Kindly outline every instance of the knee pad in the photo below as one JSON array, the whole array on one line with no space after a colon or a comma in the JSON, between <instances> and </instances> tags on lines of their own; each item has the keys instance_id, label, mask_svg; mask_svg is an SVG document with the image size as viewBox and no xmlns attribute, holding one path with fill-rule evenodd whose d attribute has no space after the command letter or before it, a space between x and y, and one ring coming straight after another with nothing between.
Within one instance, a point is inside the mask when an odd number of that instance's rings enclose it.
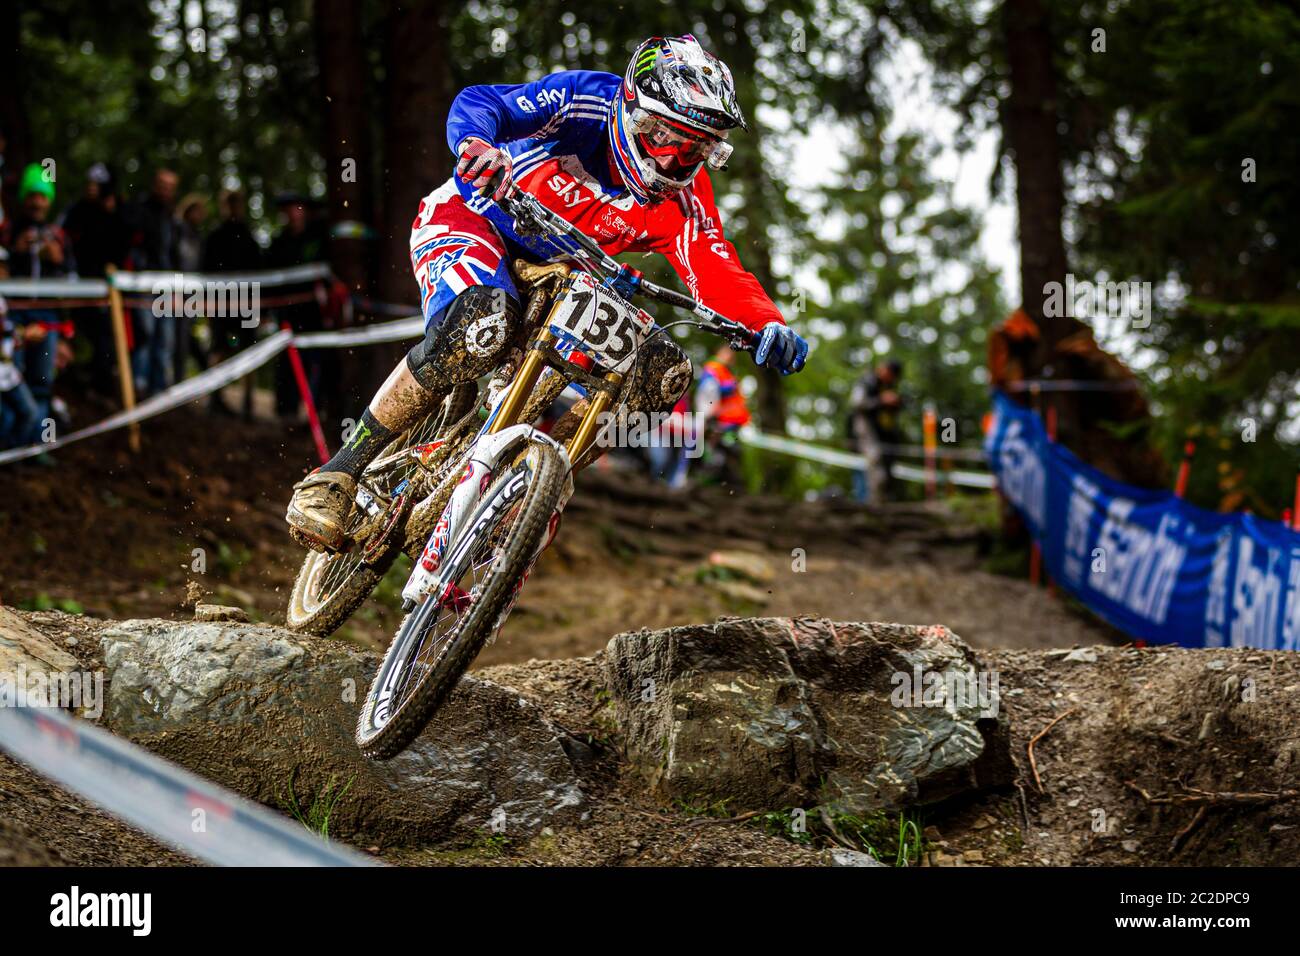
<instances>
[{"instance_id":1,"label":"knee pad","mask_svg":"<svg viewBox=\"0 0 1300 956\"><path fill-rule=\"evenodd\" d=\"M408 368L419 383L431 391L441 392L454 385L469 383L495 370L504 360L515 343L522 326L518 302L502 289L488 286L474 286L459 295L448 308L442 322L429 328L424 339L410 350L407 356Z\"/></svg>"},{"instance_id":2,"label":"knee pad","mask_svg":"<svg viewBox=\"0 0 1300 956\"><path fill-rule=\"evenodd\" d=\"M688 388L692 380L693 368L690 359L678 345L664 334L659 334L644 344L632 371L624 385L623 398L629 410L643 412L670 411Z\"/></svg>"}]
</instances>

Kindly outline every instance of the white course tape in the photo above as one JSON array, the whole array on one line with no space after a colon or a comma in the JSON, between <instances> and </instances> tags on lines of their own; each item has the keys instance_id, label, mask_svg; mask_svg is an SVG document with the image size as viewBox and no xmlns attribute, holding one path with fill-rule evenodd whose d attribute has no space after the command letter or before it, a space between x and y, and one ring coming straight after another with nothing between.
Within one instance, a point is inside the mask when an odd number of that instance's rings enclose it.
<instances>
[{"instance_id":1,"label":"white course tape","mask_svg":"<svg viewBox=\"0 0 1300 956\"><path fill-rule=\"evenodd\" d=\"M424 335L425 319L418 316L390 322L374 323L348 330L301 333L294 336L294 345L301 349L346 347L356 345L398 341Z\"/></svg>"},{"instance_id":2,"label":"white course tape","mask_svg":"<svg viewBox=\"0 0 1300 956\"><path fill-rule=\"evenodd\" d=\"M124 427L158 415L224 387L259 367L286 348L293 335L287 331L280 331L253 346L238 353L230 359L147 399L132 409L116 413L97 423L56 440L0 452L0 465L36 456L68 444Z\"/></svg>"},{"instance_id":3,"label":"white course tape","mask_svg":"<svg viewBox=\"0 0 1300 956\"><path fill-rule=\"evenodd\" d=\"M106 281L98 279L58 279L8 278L0 280L0 295L21 299L48 298L93 298L106 299L108 295L108 286Z\"/></svg>"},{"instance_id":4,"label":"white course tape","mask_svg":"<svg viewBox=\"0 0 1300 956\"><path fill-rule=\"evenodd\" d=\"M197 859L220 866L369 866L375 863L352 850L321 840L299 825L84 721L53 708L0 707L0 748L31 768L147 833Z\"/></svg>"},{"instance_id":5,"label":"white course tape","mask_svg":"<svg viewBox=\"0 0 1300 956\"><path fill-rule=\"evenodd\" d=\"M783 436L765 434L749 427L740 429L740 438L743 443L762 449L785 454L829 465L857 470L861 470L863 466L863 456L810 444Z\"/></svg>"},{"instance_id":6,"label":"white course tape","mask_svg":"<svg viewBox=\"0 0 1300 956\"><path fill-rule=\"evenodd\" d=\"M201 284L257 283L261 286L277 286L303 283L332 277L328 263L318 262L280 269L232 273L191 273L155 271L135 272L117 271L112 278L112 285L122 292L157 294L167 291L185 291ZM9 278L0 280L0 295L21 299L52 298L108 298L109 282L103 279L45 278Z\"/></svg>"},{"instance_id":7,"label":"white course tape","mask_svg":"<svg viewBox=\"0 0 1300 956\"><path fill-rule=\"evenodd\" d=\"M185 290L199 284L257 283L262 286L275 286L302 283L330 277L331 273L328 263L318 262L280 269L233 273L191 273L155 271L133 272L117 271L112 278L112 283L119 291L155 294L167 291Z\"/></svg>"},{"instance_id":8,"label":"white course tape","mask_svg":"<svg viewBox=\"0 0 1300 956\"><path fill-rule=\"evenodd\" d=\"M301 348L330 348L402 340L423 334L424 321L421 317L391 322L377 323L341 331L294 334L285 330L279 331L228 359L147 399L132 409L119 412L88 427L52 441L0 452L0 465L37 456L68 444L111 431L151 418L207 395L237 381L272 359L292 343Z\"/></svg>"},{"instance_id":9,"label":"white course tape","mask_svg":"<svg viewBox=\"0 0 1300 956\"><path fill-rule=\"evenodd\" d=\"M934 479L937 484L948 484L974 488L991 489L995 487L994 477L991 473L962 470L948 470L936 469ZM917 482L926 482L929 478L925 469L921 467L894 462L891 466L891 475L902 480Z\"/></svg>"},{"instance_id":10,"label":"white course tape","mask_svg":"<svg viewBox=\"0 0 1300 956\"><path fill-rule=\"evenodd\" d=\"M740 432L741 441L753 447L784 454L837 467L860 471L864 469L864 461L861 455L815 445L786 437L761 433L752 428L742 428ZM990 473L956 470L949 471L936 469L935 478L936 482L979 488L993 488L993 477ZM926 469L894 462L891 467L891 474L901 480L923 482L928 478Z\"/></svg>"}]
</instances>

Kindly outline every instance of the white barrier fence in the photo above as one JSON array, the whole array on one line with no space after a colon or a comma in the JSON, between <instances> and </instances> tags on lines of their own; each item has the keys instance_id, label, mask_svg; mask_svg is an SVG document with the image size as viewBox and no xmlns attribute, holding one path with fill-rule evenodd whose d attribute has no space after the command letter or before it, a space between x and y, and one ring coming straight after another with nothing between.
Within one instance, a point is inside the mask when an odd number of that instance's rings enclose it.
<instances>
[{"instance_id":1,"label":"white barrier fence","mask_svg":"<svg viewBox=\"0 0 1300 956\"><path fill-rule=\"evenodd\" d=\"M419 317L375 324L346 330L304 333L281 330L226 360L147 399L139 404L61 438L0 452L0 465L33 457L75 442L141 422L205 396L242 378L268 362L293 344L299 348L335 348L404 340L423 334L424 320Z\"/></svg>"},{"instance_id":2,"label":"white barrier fence","mask_svg":"<svg viewBox=\"0 0 1300 956\"><path fill-rule=\"evenodd\" d=\"M861 455L811 444L796 439L762 433L752 428L745 428L740 431L741 442L753 447L831 466L858 471L864 470L865 464ZM934 481L940 484L946 483L963 487L990 489L994 487L992 473L967 470L954 470L936 469L932 474L925 468L894 462L891 466L891 474L900 480L916 482ZM941 458L949 453L945 451L937 451L936 457ZM957 449L964 452L973 452L973 449Z\"/></svg>"},{"instance_id":3,"label":"white barrier fence","mask_svg":"<svg viewBox=\"0 0 1300 956\"><path fill-rule=\"evenodd\" d=\"M100 304L107 305L110 286L122 292L156 294L167 292L182 292L196 283L256 283L267 286L289 285L328 279L332 274L327 263L311 263L282 269L240 273L188 273L155 271L135 272L117 271L108 279L82 279L16 278L0 279L0 295L22 300L47 298L101 300Z\"/></svg>"},{"instance_id":4,"label":"white barrier fence","mask_svg":"<svg viewBox=\"0 0 1300 956\"><path fill-rule=\"evenodd\" d=\"M317 838L303 827L103 730L54 708L4 706L0 708L0 750L112 814L196 859L222 866L371 866L375 862L352 850Z\"/></svg>"},{"instance_id":5,"label":"white barrier fence","mask_svg":"<svg viewBox=\"0 0 1300 956\"><path fill-rule=\"evenodd\" d=\"M280 331L223 362L136 405L132 396L125 410L59 439L0 452L0 465L33 457L59 447L143 421L221 389L265 364L292 345L300 349L345 347L411 339L423 332L424 318L418 316L342 330L302 333ZM326 279L332 275L326 263L314 263L284 269L242 273L203 274L171 272L116 272L107 280L42 280L20 279L0 280L0 295L28 299L108 299L110 293L182 294L203 282L230 284L253 282L269 286L298 284ZM741 431L742 442L758 448L831 466L861 471L865 465L858 455L748 428ZM890 473L900 480L920 482L932 481L971 488L993 488L991 473L970 470L928 469L893 462ZM953 448L936 452L938 460L983 460L981 449ZM925 454L921 446L890 446L898 454Z\"/></svg>"}]
</instances>

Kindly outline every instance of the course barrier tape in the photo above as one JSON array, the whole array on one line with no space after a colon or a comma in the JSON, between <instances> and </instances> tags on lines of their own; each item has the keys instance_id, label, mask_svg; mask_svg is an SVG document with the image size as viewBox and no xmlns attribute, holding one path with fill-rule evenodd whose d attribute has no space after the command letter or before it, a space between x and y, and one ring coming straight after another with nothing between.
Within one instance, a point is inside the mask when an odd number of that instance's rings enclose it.
<instances>
[{"instance_id":1,"label":"course barrier tape","mask_svg":"<svg viewBox=\"0 0 1300 956\"><path fill-rule=\"evenodd\" d=\"M27 299L58 298L83 299L96 299L95 305L107 305L108 287L107 281L100 279L60 279L19 277L0 279L0 296Z\"/></svg>"},{"instance_id":2,"label":"course barrier tape","mask_svg":"<svg viewBox=\"0 0 1300 956\"><path fill-rule=\"evenodd\" d=\"M49 442L0 451L0 465L37 456L66 445L128 426L159 415L210 394L240 379L268 362L292 344L301 349L346 347L401 340L421 335L424 329L424 318L416 317L392 322L376 323L344 330L300 333L281 330L226 360L143 401L134 408L116 413L94 424Z\"/></svg>"},{"instance_id":3,"label":"course barrier tape","mask_svg":"<svg viewBox=\"0 0 1300 956\"><path fill-rule=\"evenodd\" d=\"M891 475L901 480L922 483L933 480L939 485L948 484L957 486L991 490L996 486L994 476L990 473L965 470L952 470L936 469L932 475L923 467L894 462L891 466Z\"/></svg>"},{"instance_id":4,"label":"course barrier tape","mask_svg":"<svg viewBox=\"0 0 1300 956\"><path fill-rule=\"evenodd\" d=\"M293 344L300 349L345 347L399 341L424 335L425 321L422 317L417 316L390 322L375 323L337 331L321 331L295 334Z\"/></svg>"},{"instance_id":5,"label":"course barrier tape","mask_svg":"<svg viewBox=\"0 0 1300 956\"><path fill-rule=\"evenodd\" d=\"M1144 489L1118 482L1084 462L1059 443L1051 441L1039 416L998 392L986 447L999 490L1022 516L1042 554L1044 565L1056 584L1120 630L1142 640L1196 647L1246 647L1277 650L1300 650L1300 532L1249 514L1221 514L1194 507L1167 490Z\"/></svg>"},{"instance_id":6,"label":"course barrier tape","mask_svg":"<svg viewBox=\"0 0 1300 956\"><path fill-rule=\"evenodd\" d=\"M1067 380L1033 379L1007 383L1005 387L1007 391L1018 392L1050 392L1083 391L1112 392L1137 390L1140 384L1134 379L1112 381L1102 380Z\"/></svg>"},{"instance_id":7,"label":"course barrier tape","mask_svg":"<svg viewBox=\"0 0 1300 956\"><path fill-rule=\"evenodd\" d=\"M791 438L763 433L751 427L740 429L740 441L753 447L837 467L858 471L864 470L865 464L862 455L816 445ZM893 462L890 473L899 480L924 482L933 477L937 482L966 487L988 489L994 486L992 474L965 470L948 470L936 469L932 477L925 468Z\"/></svg>"},{"instance_id":8,"label":"course barrier tape","mask_svg":"<svg viewBox=\"0 0 1300 956\"><path fill-rule=\"evenodd\" d=\"M94 299L98 305L107 305L110 284L121 292L157 294L166 291L185 291L194 287L196 283L217 285L255 283L264 286L290 285L330 278L332 274L327 263L321 262L279 269L231 273L185 273L178 271L115 272L111 279L51 278L0 278L0 296L22 299Z\"/></svg>"},{"instance_id":9,"label":"course barrier tape","mask_svg":"<svg viewBox=\"0 0 1300 956\"><path fill-rule=\"evenodd\" d=\"M222 866L373 866L375 862L354 851L315 837L307 829L97 727L52 707L2 706L0 710L0 748L32 769L141 830L199 860Z\"/></svg>"},{"instance_id":10,"label":"course barrier tape","mask_svg":"<svg viewBox=\"0 0 1300 956\"><path fill-rule=\"evenodd\" d=\"M332 273L327 262L317 262L279 269L224 273L186 273L174 271L115 272L110 281L114 287L123 292L158 294L165 291L184 292L198 284L227 285L256 283L260 286L275 286L296 284L332 278Z\"/></svg>"}]
</instances>

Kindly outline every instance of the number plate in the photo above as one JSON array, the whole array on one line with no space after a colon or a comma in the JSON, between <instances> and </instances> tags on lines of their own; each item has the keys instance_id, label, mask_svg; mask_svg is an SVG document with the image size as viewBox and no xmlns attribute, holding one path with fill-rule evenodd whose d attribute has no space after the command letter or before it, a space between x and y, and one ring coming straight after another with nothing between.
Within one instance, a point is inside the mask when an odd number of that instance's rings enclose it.
<instances>
[{"instance_id":1,"label":"number plate","mask_svg":"<svg viewBox=\"0 0 1300 956\"><path fill-rule=\"evenodd\" d=\"M557 305L550 322L550 328L562 338L577 342L583 350L591 353L610 370L623 374L629 369L636 356L637 349L653 329L653 321L645 313L604 289L588 273L574 272L568 290Z\"/></svg>"}]
</instances>

